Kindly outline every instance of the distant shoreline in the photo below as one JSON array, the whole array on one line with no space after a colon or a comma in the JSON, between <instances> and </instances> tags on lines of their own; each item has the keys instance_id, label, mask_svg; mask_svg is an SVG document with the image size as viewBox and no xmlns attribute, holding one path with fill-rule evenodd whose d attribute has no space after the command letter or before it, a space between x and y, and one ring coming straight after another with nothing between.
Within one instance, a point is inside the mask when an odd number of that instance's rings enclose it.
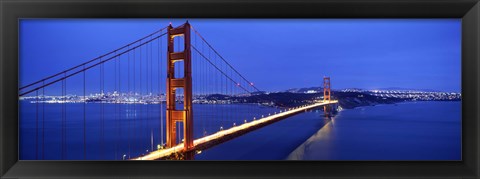
<instances>
[{"instance_id":1,"label":"distant shoreline","mask_svg":"<svg viewBox=\"0 0 480 179\"><path fill-rule=\"evenodd\" d=\"M344 109L352 109L361 106L369 106L381 104L391 104L410 101L461 101L461 94L457 93L435 92L413 92L391 91L333 91L333 98L339 101L339 106ZM276 92L278 93L263 93L239 96L233 96L217 94L198 96L194 96L193 103L198 104L254 104L271 107L288 108L308 104L323 100L323 92L310 93ZM60 96L31 97L19 98L20 101L26 100L32 103L47 103L51 104L74 103L91 103L124 104L158 104L165 103L165 96L152 94L144 96L138 94L131 96L127 95L112 93L114 95L108 94L97 94L93 96L78 96L74 95ZM181 104L183 101L176 101Z\"/></svg>"}]
</instances>

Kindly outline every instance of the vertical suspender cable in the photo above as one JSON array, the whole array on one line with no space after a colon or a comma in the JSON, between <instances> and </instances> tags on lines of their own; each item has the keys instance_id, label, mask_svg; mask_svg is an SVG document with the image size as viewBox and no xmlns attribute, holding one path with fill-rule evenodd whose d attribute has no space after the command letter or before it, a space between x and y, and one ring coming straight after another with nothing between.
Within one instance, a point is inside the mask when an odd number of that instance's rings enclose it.
<instances>
[{"instance_id":1,"label":"vertical suspender cable","mask_svg":"<svg viewBox=\"0 0 480 179\"><path fill-rule=\"evenodd\" d=\"M123 104L122 93L122 88L121 83L122 79L121 72L121 59L119 56L118 67L118 92L117 105L119 106L118 108L118 112L117 112L119 116L118 129L118 134L120 138L120 141L123 141L122 130L122 126L121 122L122 116L122 105L120 104Z\"/></svg>"},{"instance_id":2,"label":"vertical suspender cable","mask_svg":"<svg viewBox=\"0 0 480 179\"><path fill-rule=\"evenodd\" d=\"M134 103L134 116L133 123L134 131L133 129L134 137L134 141L138 141L136 140L137 136L137 129L136 122L137 116L136 105L137 101L136 86L136 72L135 74L136 68L136 49L134 49L133 60L133 85ZM137 149L137 142L134 142L134 150Z\"/></svg>"},{"instance_id":3,"label":"vertical suspender cable","mask_svg":"<svg viewBox=\"0 0 480 179\"><path fill-rule=\"evenodd\" d=\"M65 95L64 100L65 110L64 108L65 112L64 129L64 141L65 145L64 150L65 150L64 154L66 159L67 155L67 151L68 153L67 148L67 80L65 77L64 82L65 80L65 85L64 90L65 88Z\"/></svg>"},{"instance_id":4,"label":"vertical suspender cable","mask_svg":"<svg viewBox=\"0 0 480 179\"><path fill-rule=\"evenodd\" d=\"M39 144L38 137L39 116L38 112L39 114L39 108L38 104L39 102L38 89L36 92L36 127L35 144L35 148L36 150L35 155L35 159L39 160L38 159L38 148Z\"/></svg>"},{"instance_id":5,"label":"vertical suspender cable","mask_svg":"<svg viewBox=\"0 0 480 179\"><path fill-rule=\"evenodd\" d=\"M151 42L150 45L150 94L149 92L150 97L150 101L149 106L152 104L151 101L153 97L153 42ZM151 144L152 148L151 149L152 153L154 149L153 145L153 127L150 125L151 130L151 138L152 136ZM149 118L149 124L150 124L150 120Z\"/></svg>"},{"instance_id":6,"label":"vertical suspender cable","mask_svg":"<svg viewBox=\"0 0 480 179\"><path fill-rule=\"evenodd\" d=\"M143 84L142 78L142 74L143 70L142 61L143 52L142 47L139 47L139 70L138 68L139 76L139 97L138 95L139 101L139 111L138 116L139 114L138 121L138 127L139 147L141 148L140 152L141 151L144 149L144 145L143 136L142 134L144 130L143 128L144 124L143 121L144 123L143 115L144 115L143 111L144 107L142 102L143 96L143 89L142 82Z\"/></svg>"},{"instance_id":7,"label":"vertical suspender cable","mask_svg":"<svg viewBox=\"0 0 480 179\"><path fill-rule=\"evenodd\" d=\"M127 107L129 108L127 108L128 126L128 158L132 157L131 156L131 131L132 125L130 125L132 120L131 119L131 109L130 102L131 98L130 83L130 52L126 55L128 55L127 68L127 101L128 99Z\"/></svg>"},{"instance_id":8,"label":"vertical suspender cable","mask_svg":"<svg viewBox=\"0 0 480 179\"><path fill-rule=\"evenodd\" d=\"M100 108L101 112L100 117L100 139L101 137L100 147L101 159L105 159L104 156L104 118L104 108L103 99L104 95L103 78L103 63L101 63L100 66Z\"/></svg>"},{"instance_id":9,"label":"vertical suspender cable","mask_svg":"<svg viewBox=\"0 0 480 179\"><path fill-rule=\"evenodd\" d=\"M64 145L63 140L64 135L63 133L64 111L64 107L63 103L60 102L60 100L63 101L64 93L64 80L62 80L61 83L61 99L60 97L59 101L61 108L61 112L60 129L60 133L61 131L60 138L61 138L60 145L60 158L63 159L63 155L64 149L63 150Z\"/></svg>"},{"instance_id":10,"label":"vertical suspender cable","mask_svg":"<svg viewBox=\"0 0 480 179\"><path fill-rule=\"evenodd\" d=\"M61 146L61 158L64 159L65 155L65 139L65 129L64 131L65 125L65 80L62 80L62 97L63 103L61 104L62 108L62 112L61 127L61 141L62 139ZM65 78L65 74L64 72L64 76Z\"/></svg>"},{"instance_id":11,"label":"vertical suspender cable","mask_svg":"<svg viewBox=\"0 0 480 179\"><path fill-rule=\"evenodd\" d=\"M231 117L233 116L231 112L232 112L232 108L229 105L228 101L226 101L227 105L226 116L226 120L228 121L229 125L233 126L233 123L235 119ZM231 87L233 85L228 83L228 78L229 77L225 76L225 85L227 93L225 94L229 97L231 97ZM229 70L227 66L225 64L225 71L226 75L229 75ZM230 77L231 79L231 76Z\"/></svg>"},{"instance_id":12,"label":"vertical suspender cable","mask_svg":"<svg viewBox=\"0 0 480 179\"><path fill-rule=\"evenodd\" d=\"M206 62L207 61L202 61L204 64L204 75L205 85L204 89L205 93L205 97L207 101L208 108L212 109L211 107L212 105L208 99L208 98L210 95L210 90L211 90L210 86L210 82L211 80L207 75L209 67ZM212 122L213 118L209 116L207 119L207 125L212 131L212 127L215 127L214 123L213 125ZM202 41L202 54L204 54L204 44ZM213 130L215 130L214 128Z\"/></svg>"},{"instance_id":13,"label":"vertical suspender cable","mask_svg":"<svg viewBox=\"0 0 480 179\"><path fill-rule=\"evenodd\" d=\"M233 117L233 116L231 112L232 112L232 108L233 107L229 106L229 101L225 101L227 102L227 108L229 112L227 114L226 118L229 122L231 126L232 124L232 118L234 123L235 119L231 117ZM229 78L225 77L225 83L227 90L227 96L229 96L228 100L229 98L230 100L232 96L231 94L231 90L232 84L230 84L228 83L228 79ZM226 73L228 74L228 68L225 64L226 71L227 71ZM231 76L230 77L231 79Z\"/></svg>"},{"instance_id":14,"label":"vertical suspender cable","mask_svg":"<svg viewBox=\"0 0 480 179\"><path fill-rule=\"evenodd\" d=\"M147 128L145 129L147 132L150 131L150 143L149 141L150 147L150 151L153 151L153 144L151 128L149 118L150 120L150 102L149 102L151 98L150 93L151 84L150 83L150 73L151 75L150 68L151 65L150 60L150 53L151 53L150 49L151 43L147 44L147 50L146 48L147 54L146 53L147 58L146 63L147 63L146 67L147 72L146 79L147 84L146 86L147 90L147 95L148 97L145 102L146 102L147 112L147 119L146 117ZM147 129L150 128L150 130Z\"/></svg>"},{"instance_id":15,"label":"vertical suspender cable","mask_svg":"<svg viewBox=\"0 0 480 179\"><path fill-rule=\"evenodd\" d=\"M149 80L148 83L149 88L147 89L148 93L147 110L148 112L147 125L150 129L150 151L153 151L153 131L150 120L151 117L150 110L152 94L152 55L152 43L149 43L149 62L148 60L149 65L147 65L147 68L150 68L148 72L149 72L147 76Z\"/></svg>"},{"instance_id":16,"label":"vertical suspender cable","mask_svg":"<svg viewBox=\"0 0 480 179\"><path fill-rule=\"evenodd\" d=\"M149 43L147 43L145 49L145 71L146 69L145 78L145 95L143 96L148 96L149 94L149 65L148 67L149 61ZM148 129L148 125L149 111L148 98L145 98L144 101L144 105L146 105L146 115L144 119L144 128L143 130L146 137L146 148L148 149L151 147L148 147L150 142L149 142L150 137L149 136L150 133Z\"/></svg>"},{"instance_id":17,"label":"vertical suspender cable","mask_svg":"<svg viewBox=\"0 0 480 179\"><path fill-rule=\"evenodd\" d=\"M217 72L219 83L219 94L224 95L226 94L226 89L223 82L224 82L222 74L219 72ZM222 114L221 117L223 129L227 129L228 128L227 125L225 118L226 112L228 110L220 110L222 111L221 114ZM221 68L223 72L222 66L223 67L217 60L217 56L214 54L213 58L215 59L215 65L220 65L220 70ZM220 109L223 109L222 99L219 104Z\"/></svg>"},{"instance_id":18,"label":"vertical suspender cable","mask_svg":"<svg viewBox=\"0 0 480 179\"><path fill-rule=\"evenodd\" d=\"M86 78L85 65L83 65L83 99L84 100L83 107L83 157L85 161L86 159L86 104L87 100L86 95Z\"/></svg>"},{"instance_id":19,"label":"vertical suspender cable","mask_svg":"<svg viewBox=\"0 0 480 179\"><path fill-rule=\"evenodd\" d=\"M141 101L143 96L142 93L143 92L142 89L142 55L142 47L140 47L139 50L140 51L139 56L139 83L140 87L139 92L139 102ZM139 112L139 128L138 133L139 131L139 137L142 138L142 121L143 109L143 105L140 105ZM139 141L140 143L141 146L143 142L143 141ZM143 151L143 147L141 147L142 149Z\"/></svg>"},{"instance_id":20,"label":"vertical suspender cable","mask_svg":"<svg viewBox=\"0 0 480 179\"><path fill-rule=\"evenodd\" d=\"M149 62L150 58L149 56L150 52L149 51L149 47L150 43L149 43L147 44L146 45L146 62L145 60L146 66L146 96L149 96L149 72ZM148 137L150 133L148 129L149 127L149 119L150 115L149 110L149 106L150 106L148 102L149 98L149 97L145 99L146 109L146 115L147 115L145 119L145 133L147 133L146 137L147 136ZM147 143L148 144L150 144L151 139L151 135L150 138L149 136L150 140L147 140ZM152 147L148 147L150 145L146 145L148 149Z\"/></svg>"},{"instance_id":21,"label":"vertical suspender cable","mask_svg":"<svg viewBox=\"0 0 480 179\"><path fill-rule=\"evenodd\" d=\"M117 70L118 56L117 56L114 61L114 94L117 93L118 95L117 82ZM115 115L115 120L116 124L115 128L117 129L118 132L118 117L119 119L118 112L118 105L117 100L118 102L118 96L115 96L115 104L114 102L115 108L114 107ZM117 159L118 153L117 155L118 149L118 140L115 140L115 150L114 159L117 160ZM115 51L115 56L117 55L117 51ZM117 137L119 137L118 135Z\"/></svg>"},{"instance_id":22,"label":"vertical suspender cable","mask_svg":"<svg viewBox=\"0 0 480 179\"><path fill-rule=\"evenodd\" d=\"M42 159L45 159L44 152L45 154L45 87L43 87L42 90L42 102L43 100L42 107ZM42 82L42 86L44 86L44 79Z\"/></svg>"}]
</instances>

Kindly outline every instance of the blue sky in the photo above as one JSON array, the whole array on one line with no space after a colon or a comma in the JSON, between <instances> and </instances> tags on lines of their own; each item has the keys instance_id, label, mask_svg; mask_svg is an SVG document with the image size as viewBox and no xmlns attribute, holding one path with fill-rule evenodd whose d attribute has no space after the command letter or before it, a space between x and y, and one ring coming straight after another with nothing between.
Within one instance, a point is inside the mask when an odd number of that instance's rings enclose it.
<instances>
[{"instance_id":1,"label":"blue sky","mask_svg":"<svg viewBox=\"0 0 480 179\"><path fill-rule=\"evenodd\" d=\"M247 19L189 19L190 23L235 67L261 90L272 91L301 87L321 86L323 76L331 76L333 89L354 88L372 89L394 87L460 92L461 82L461 19L455 19ZM22 19L20 23L20 87L96 57L144 36L165 26L171 21L174 26L181 25L186 19L95 19Z\"/></svg>"}]
</instances>

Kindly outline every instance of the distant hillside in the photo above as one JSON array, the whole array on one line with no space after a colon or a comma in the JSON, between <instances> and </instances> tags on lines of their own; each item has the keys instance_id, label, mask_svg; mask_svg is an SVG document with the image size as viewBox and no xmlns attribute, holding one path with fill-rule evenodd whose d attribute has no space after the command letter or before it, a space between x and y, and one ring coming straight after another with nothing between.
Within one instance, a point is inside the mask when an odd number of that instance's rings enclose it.
<instances>
[{"instance_id":1,"label":"distant hillside","mask_svg":"<svg viewBox=\"0 0 480 179\"><path fill-rule=\"evenodd\" d=\"M233 99L239 101L249 103L273 103L273 105L281 107L289 107L296 106L309 103L310 102L314 99L321 97L317 94L292 93L290 92L280 92L278 93L274 93L264 94L254 95L246 97L233 97Z\"/></svg>"},{"instance_id":2,"label":"distant hillside","mask_svg":"<svg viewBox=\"0 0 480 179\"><path fill-rule=\"evenodd\" d=\"M245 97L232 97L231 99L238 102L243 103L256 103L272 105L280 107L291 107L311 103L316 100L323 100L323 93L302 93L282 92L277 93L273 93L256 95ZM370 95L365 93L357 92L344 92L332 91L333 99L339 100L339 105L343 108L349 109L350 108L354 108L360 106L366 106L380 104L391 104L397 102L404 101L396 98L384 98ZM216 95L208 98L215 99L228 99L228 96L222 96ZM310 90L314 89L315 88L310 88Z\"/></svg>"},{"instance_id":3,"label":"distant hillside","mask_svg":"<svg viewBox=\"0 0 480 179\"><path fill-rule=\"evenodd\" d=\"M439 90L425 89L415 89L411 88L393 87L388 87L386 88L380 88L370 89L352 88L347 88L350 89L359 90L363 91L372 90L390 90L407 91L413 91L432 92L440 92ZM311 90L321 92L323 91L323 87L305 87L303 88L293 88L286 90L285 91L285 92L298 93L305 93Z\"/></svg>"},{"instance_id":4,"label":"distant hillside","mask_svg":"<svg viewBox=\"0 0 480 179\"><path fill-rule=\"evenodd\" d=\"M406 100L395 98L387 98L375 96L368 94L360 92L335 92L334 97L339 100L339 105L343 108L349 109L361 106L368 106L382 104L391 104L404 101Z\"/></svg>"},{"instance_id":5,"label":"distant hillside","mask_svg":"<svg viewBox=\"0 0 480 179\"><path fill-rule=\"evenodd\" d=\"M406 91L416 91L431 92L440 92L439 90L425 89L414 89L410 88L394 87L389 87L387 88L377 88L377 90L391 90Z\"/></svg>"},{"instance_id":6,"label":"distant hillside","mask_svg":"<svg viewBox=\"0 0 480 179\"><path fill-rule=\"evenodd\" d=\"M286 90L286 92L295 93L305 93L312 90L320 92L323 92L323 87L307 87L303 88L294 88Z\"/></svg>"},{"instance_id":7,"label":"distant hillside","mask_svg":"<svg viewBox=\"0 0 480 179\"><path fill-rule=\"evenodd\" d=\"M451 101L460 100L461 96L458 94L450 94L446 93L436 94L432 94L428 91L424 91L419 93L414 92L398 93L396 92L384 94L386 93L379 94L358 89L360 90L338 91L332 90L332 99L338 100L339 104L342 108L349 109L361 106L368 106L382 104L391 104L406 101ZM255 93L250 96L238 96L234 97L230 96L217 94L208 96L207 100L228 100L234 103L255 103L272 106L283 107L292 107L312 103L319 100L323 100L323 87L308 87L306 88L298 88L290 89L285 92L268 93L262 92ZM384 88L384 90L403 90L408 91L413 89L399 88Z\"/></svg>"}]
</instances>

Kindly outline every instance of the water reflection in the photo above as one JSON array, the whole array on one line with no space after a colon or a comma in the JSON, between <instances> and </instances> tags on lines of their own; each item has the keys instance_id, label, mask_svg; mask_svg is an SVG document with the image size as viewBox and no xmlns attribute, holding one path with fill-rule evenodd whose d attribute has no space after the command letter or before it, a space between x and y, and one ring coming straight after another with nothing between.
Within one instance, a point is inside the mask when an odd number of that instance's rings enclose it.
<instances>
[{"instance_id":1,"label":"water reflection","mask_svg":"<svg viewBox=\"0 0 480 179\"><path fill-rule=\"evenodd\" d=\"M129 119L136 117L137 117L137 110L133 109L126 109L125 112L126 118Z\"/></svg>"},{"instance_id":2,"label":"water reflection","mask_svg":"<svg viewBox=\"0 0 480 179\"><path fill-rule=\"evenodd\" d=\"M339 112L337 115L328 117L324 117L323 113L321 113L322 116L325 123L325 125L307 140L301 145L294 150L286 159L289 160L302 160L304 159L306 154L311 153L310 150L316 150L320 147L316 146L320 143L317 141L325 141L321 144L325 146L330 146L329 142L333 140L333 136L332 133L334 129L335 121L335 120L340 114ZM328 150L323 151L314 152L316 153L323 152L325 155L329 155L328 154Z\"/></svg>"},{"instance_id":3,"label":"water reflection","mask_svg":"<svg viewBox=\"0 0 480 179\"><path fill-rule=\"evenodd\" d=\"M382 105L361 107L342 111L290 154L286 159L295 160L379 160L461 160L461 102L418 102L416 103L399 103L395 105Z\"/></svg>"}]
</instances>

